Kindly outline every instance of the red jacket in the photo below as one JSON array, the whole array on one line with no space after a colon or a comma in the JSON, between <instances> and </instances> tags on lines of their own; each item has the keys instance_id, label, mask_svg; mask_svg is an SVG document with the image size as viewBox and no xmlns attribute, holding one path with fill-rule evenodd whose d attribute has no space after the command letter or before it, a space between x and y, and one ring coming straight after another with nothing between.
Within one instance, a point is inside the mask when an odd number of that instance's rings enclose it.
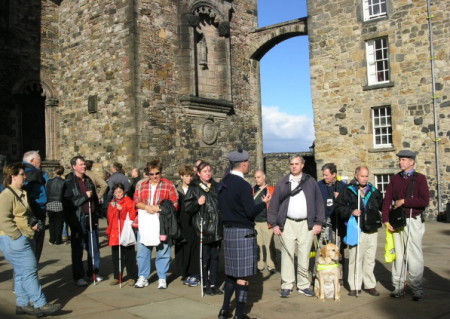
<instances>
[{"instance_id":1,"label":"red jacket","mask_svg":"<svg viewBox=\"0 0 450 319\"><path fill-rule=\"evenodd\" d=\"M113 199L108 206L107 214L108 226L106 230L106 233L108 237L108 246L119 246L119 226L118 228L119 217L120 215L120 230L122 233L123 226L128 212L129 217L132 221L136 218L137 212L135 205L132 199L128 197L125 197L120 200ZM122 205L122 210L119 211L115 205L118 204Z\"/></svg>"}]
</instances>

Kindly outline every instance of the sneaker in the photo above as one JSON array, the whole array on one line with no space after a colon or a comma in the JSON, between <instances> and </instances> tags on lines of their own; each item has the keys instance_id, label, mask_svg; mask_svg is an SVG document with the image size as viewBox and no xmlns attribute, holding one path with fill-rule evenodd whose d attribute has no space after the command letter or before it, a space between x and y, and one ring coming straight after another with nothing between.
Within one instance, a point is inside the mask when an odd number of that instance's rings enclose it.
<instances>
[{"instance_id":1,"label":"sneaker","mask_svg":"<svg viewBox=\"0 0 450 319\"><path fill-rule=\"evenodd\" d=\"M196 277L191 277L190 282L188 284L189 287L195 287L199 285L200 283L200 279Z\"/></svg>"},{"instance_id":2,"label":"sneaker","mask_svg":"<svg viewBox=\"0 0 450 319\"><path fill-rule=\"evenodd\" d=\"M269 270L269 273L272 275L276 274L277 272L278 271L274 268L273 268Z\"/></svg>"},{"instance_id":3,"label":"sneaker","mask_svg":"<svg viewBox=\"0 0 450 319\"><path fill-rule=\"evenodd\" d=\"M147 279L143 276L139 276L138 280L134 286L136 288L143 288L148 286L149 284Z\"/></svg>"},{"instance_id":4,"label":"sneaker","mask_svg":"<svg viewBox=\"0 0 450 319\"><path fill-rule=\"evenodd\" d=\"M88 286L88 282L85 279L81 278L77 280L76 280L75 284L80 287L84 287Z\"/></svg>"},{"instance_id":5,"label":"sneaker","mask_svg":"<svg viewBox=\"0 0 450 319\"><path fill-rule=\"evenodd\" d=\"M280 296L282 298L288 298L291 293L291 289L281 289Z\"/></svg>"},{"instance_id":6,"label":"sneaker","mask_svg":"<svg viewBox=\"0 0 450 319\"><path fill-rule=\"evenodd\" d=\"M167 284L165 279L159 279L158 284L158 289L165 289L167 288Z\"/></svg>"},{"instance_id":7,"label":"sneaker","mask_svg":"<svg viewBox=\"0 0 450 319\"><path fill-rule=\"evenodd\" d=\"M222 308L219 313L218 318L219 319L227 319L233 317L233 316L232 312L228 309L224 309Z\"/></svg>"},{"instance_id":8,"label":"sneaker","mask_svg":"<svg viewBox=\"0 0 450 319\"><path fill-rule=\"evenodd\" d=\"M313 292L311 289L307 288L305 289L298 289L298 292L301 294L303 294L308 297L312 297L315 296L314 290Z\"/></svg>"},{"instance_id":9,"label":"sneaker","mask_svg":"<svg viewBox=\"0 0 450 319\"><path fill-rule=\"evenodd\" d=\"M415 294L414 293L413 298L412 300L418 302L423 300L423 295L419 294Z\"/></svg>"},{"instance_id":10,"label":"sneaker","mask_svg":"<svg viewBox=\"0 0 450 319\"><path fill-rule=\"evenodd\" d=\"M37 310L38 316L47 315L52 314L58 311L62 308L62 305L60 304L52 304L48 303L43 306L35 309Z\"/></svg>"},{"instance_id":11,"label":"sneaker","mask_svg":"<svg viewBox=\"0 0 450 319\"><path fill-rule=\"evenodd\" d=\"M193 278L189 276L183 280L183 285L189 285L189 284L192 279Z\"/></svg>"},{"instance_id":12,"label":"sneaker","mask_svg":"<svg viewBox=\"0 0 450 319\"><path fill-rule=\"evenodd\" d=\"M356 293L360 294L361 292L361 290L358 290L358 293L356 290L350 290L348 294L348 296L355 296L358 294Z\"/></svg>"},{"instance_id":13,"label":"sneaker","mask_svg":"<svg viewBox=\"0 0 450 319\"><path fill-rule=\"evenodd\" d=\"M99 275L96 275L95 278L96 283L98 283L104 280L105 279L101 276Z\"/></svg>"}]
</instances>

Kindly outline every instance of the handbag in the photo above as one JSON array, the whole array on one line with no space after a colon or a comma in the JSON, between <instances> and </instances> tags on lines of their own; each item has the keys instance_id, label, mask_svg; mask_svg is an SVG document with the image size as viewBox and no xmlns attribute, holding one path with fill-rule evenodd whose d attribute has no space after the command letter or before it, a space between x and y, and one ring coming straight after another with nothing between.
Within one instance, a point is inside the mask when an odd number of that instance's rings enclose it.
<instances>
[{"instance_id":1,"label":"handbag","mask_svg":"<svg viewBox=\"0 0 450 319\"><path fill-rule=\"evenodd\" d=\"M136 243L136 239L132 226L133 221L129 218L129 214L127 213L126 219L125 219L122 231L121 232L119 244L122 246L130 246L135 244Z\"/></svg>"},{"instance_id":2,"label":"handbag","mask_svg":"<svg viewBox=\"0 0 450 319\"><path fill-rule=\"evenodd\" d=\"M406 226L406 217L404 212L404 208L405 207L401 206L391 210L389 214L389 224L396 230L405 226ZM415 173L414 172L412 182L409 186L406 198L414 196L413 195L414 186L417 174Z\"/></svg>"}]
</instances>

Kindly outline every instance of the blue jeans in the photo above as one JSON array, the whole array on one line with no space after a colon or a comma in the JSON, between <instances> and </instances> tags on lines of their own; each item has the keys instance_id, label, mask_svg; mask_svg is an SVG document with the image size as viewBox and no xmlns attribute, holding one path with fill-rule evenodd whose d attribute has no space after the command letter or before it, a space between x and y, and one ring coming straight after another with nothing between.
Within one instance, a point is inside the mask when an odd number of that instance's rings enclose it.
<instances>
[{"instance_id":1,"label":"blue jeans","mask_svg":"<svg viewBox=\"0 0 450 319\"><path fill-rule=\"evenodd\" d=\"M137 243L138 242L137 260L138 268L138 275L146 278L149 278L151 271L151 256L153 247L156 247L157 254L156 256L155 263L157 274L159 279L166 279L169 268L171 255L171 250L169 245L162 243L157 246L146 246L140 243L140 236L138 231Z\"/></svg>"},{"instance_id":2,"label":"blue jeans","mask_svg":"<svg viewBox=\"0 0 450 319\"><path fill-rule=\"evenodd\" d=\"M0 251L2 251L6 260L12 264L15 273L14 282L14 286L16 297L16 305L21 307L28 306L31 301L36 309L43 306L47 303L41 288L41 285L38 279L36 258L29 238L22 236L15 240L8 236L0 236Z\"/></svg>"}]
</instances>

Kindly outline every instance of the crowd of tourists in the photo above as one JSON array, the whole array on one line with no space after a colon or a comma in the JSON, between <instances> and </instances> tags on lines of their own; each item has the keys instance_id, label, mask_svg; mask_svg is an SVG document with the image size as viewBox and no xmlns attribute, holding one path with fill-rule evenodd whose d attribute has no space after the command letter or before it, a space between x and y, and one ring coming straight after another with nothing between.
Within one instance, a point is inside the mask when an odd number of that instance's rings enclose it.
<instances>
[{"instance_id":1,"label":"crowd of tourists","mask_svg":"<svg viewBox=\"0 0 450 319\"><path fill-rule=\"evenodd\" d=\"M52 179L42 170L39 152L31 151L24 154L23 162L6 165L3 172L4 178L0 201L0 250L14 269L14 288L17 314L47 315L58 313L62 305L47 302L38 278L37 268L43 247L46 222L48 218L49 245L60 245L70 242L72 277L75 285L82 287L105 280L100 271L99 219L107 218L106 237L110 247L113 272L109 284L146 288L152 269L152 251L156 250L155 265L159 289L167 289L169 268L180 276L185 286L202 288L202 295L223 295L223 304L218 315L220 319L233 317L230 300L235 295L235 319L250 318L246 313L250 277L263 270L274 276L279 269L281 278L280 298L288 298L294 290L308 297L314 296L311 277L311 249L329 242L335 243L341 252L348 246L348 271L345 275L340 264L340 282L349 288L348 296L357 296L364 291L372 296L379 296L374 271L378 229L384 225L393 235L397 255L392 267L393 299L404 295L406 282L411 288L414 302L423 299L422 281L424 266L422 250L424 227L423 213L429 202L429 192L426 177L415 171L416 152L405 150L398 152L400 172L392 176L384 196L369 180L369 167L360 164L355 170L354 179L347 184L338 180L336 164L327 162L322 168L323 180L318 181L303 171L305 159L297 154L289 159L289 172L272 187L267 184L265 172L259 168L253 171L254 187L244 179L251 171L248 152L240 149L227 154L229 165L223 177L213 178L214 165L199 159L193 164L179 167L179 182L175 183L163 177L163 163L157 159L149 161L143 170L134 167L127 177L120 163L113 163L103 177L92 171L93 162L81 156L74 156L70 162L71 171L64 176L64 166L55 166ZM357 221L358 241L354 243L347 232L353 221ZM277 265L273 237L278 236L281 246L281 264ZM391 219L399 210L404 224L396 225ZM221 262L225 270L223 286L217 275ZM176 258L171 262L172 246ZM87 261L82 259L86 250Z\"/></svg>"}]
</instances>

